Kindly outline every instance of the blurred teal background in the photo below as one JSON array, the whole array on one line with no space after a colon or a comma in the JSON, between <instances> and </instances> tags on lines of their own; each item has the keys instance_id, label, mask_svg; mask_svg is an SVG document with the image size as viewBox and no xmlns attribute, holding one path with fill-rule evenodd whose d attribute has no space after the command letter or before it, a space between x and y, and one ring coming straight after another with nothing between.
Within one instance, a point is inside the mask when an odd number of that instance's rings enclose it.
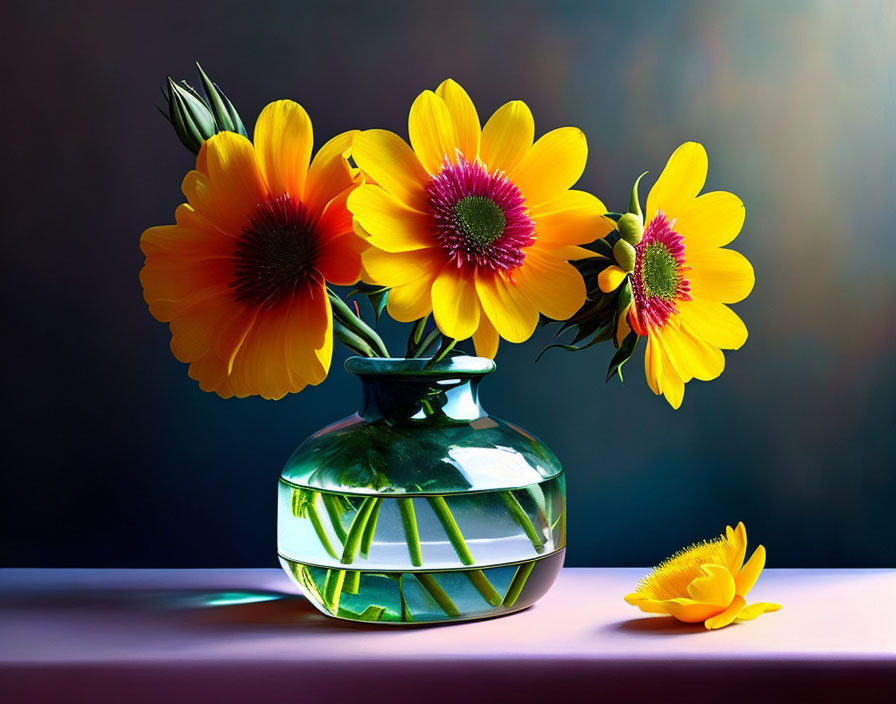
<instances>
[{"instance_id":1,"label":"blurred teal background","mask_svg":"<svg viewBox=\"0 0 896 704\"><path fill-rule=\"evenodd\" d=\"M896 238L893 202L896 171L896 4L889 2L419 2L158 2L135 7L93 0L77 3L37 2L8 9L4 55L3 248L5 456L0 504L0 560L4 565L155 566L274 565L275 487L280 465L306 435L355 409L358 382L340 369L341 349L327 383L279 402L223 400L201 392L168 350L168 330L148 316L138 282L140 232L150 225L171 222L191 159L155 108L166 75L194 80L193 59L200 60L251 124L264 103L283 97L295 98L309 110L319 143L347 128L385 127L403 134L412 98L450 75L466 86L483 118L509 99L524 99L534 112L538 134L569 123L585 130L591 155L579 187L593 191L612 209L624 207L633 179L645 169L651 182L675 147L687 139L703 142L710 156L709 189L733 190L747 205L747 224L735 244L756 266L754 295L735 308L750 328L750 339L715 383L689 383L682 409L676 413L646 388L640 351L626 370L626 384L602 382L611 350L603 345L574 355L554 351L532 366L547 333L524 345L502 345L498 370L482 387L485 407L543 437L568 468L570 565L646 565L737 520L745 521L752 541L766 544L771 566L896 566L891 520L896 499Z\"/></svg>"}]
</instances>

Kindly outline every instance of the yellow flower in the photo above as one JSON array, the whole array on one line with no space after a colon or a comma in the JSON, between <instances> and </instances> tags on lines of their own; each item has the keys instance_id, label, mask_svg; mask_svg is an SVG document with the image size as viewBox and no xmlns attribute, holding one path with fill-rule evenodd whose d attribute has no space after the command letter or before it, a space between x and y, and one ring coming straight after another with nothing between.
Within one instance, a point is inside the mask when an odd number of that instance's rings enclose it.
<instances>
[{"instance_id":1,"label":"yellow flower","mask_svg":"<svg viewBox=\"0 0 896 704\"><path fill-rule=\"evenodd\" d=\"M613 228L602 202L584 191L569 190L582 175L587 155L586 139L580 129L565 127L550 131L533 144L534 122L529 108L521 101L511 101L499 109L482 128L475 106L461 86L448 79L434 91L423 91L412 105L409 118L410 146L396 134L382 130L365 130L354 139L352 157L371 182L358 188L347 201L358 231L371 246L363 254L364 272L371 282L391 288L387 309L394 319L407 323L432 313L441 332L454 339L473 338L478 355L494 357L500 338L520 343L532 335L541 314L563 321L577 311L587 295L582 277L567 260L592 255L576 246L606 235Z\"/></svg>"},{"instance_id":2,"label":"yellow flower","mask_svg":"<svg viewBox=\"0 0 896 704\"><path fill-rule=\"evenodd\" d=\"M332 354L333 322L325 284L349 285L359 280L361 240L356 236L345 202L353 187L353 175L345 158L355 133L347 132L324 144L312 161L312 126L305 109L290 100L268 104L255 123L254 143L233 132L218 133L203 144L194 169L185 176L181 188L188 201L175 211L176 224L149 228L143 233L140 246L147 259L140 275L145 299L154 318L170 324L172 351L177 359L190 364L189 373L203 390L216 392L223 397L256 395L276 399L322 381L328 373Z\"/></svg>"},{"instance_id":3,"label":"yellow flower","mask_svg":"<svg viewBox=\"0 0 896 704\"><path fill-rule=\"evenodd\" d=\"M725 535L717 539L696 544L677 553L662 563L640 582L636 591L624 597L628 603L637 606L646 613L667 613L681 621L691 623L704 621L707 629L721 628L735 621L751 620L763 613L780 609L781 605L763 602L746 605L745 599L764 568L766 557L765 548L760 544L745 565L747 540L745 526L741 521L735 530L727 526Z\"/></svg>"},{"instance_id":4,"label":"yellow flower","mask_svg":"<svg viewBox=\"0 0 896 704\"><path fill-rule=\"evenodd\" d=\"M742 254L722 247L735 239L743 225L745 214L743 203L733 194L719 191L698 195L704 186L708 164L706 152L701 144L690 142L678 147L648 195L643 239L635 246L636 256L631 274L632 302L625 315L621 315L617 339L623 339L631 327L638 335L646 336L645 368L648 385L656 395L662 394L675 409L679 408L683 399L685 383L694 378L705 381L718 377L723 372L725 361L721 349L739 349L748 337L746 326L727 305L743 300L751 291L755 280L752 266ZM601 290L608 293L618 287L630 274L614 264L602 271L598 279Z\"/></svg>"}]
</instances>

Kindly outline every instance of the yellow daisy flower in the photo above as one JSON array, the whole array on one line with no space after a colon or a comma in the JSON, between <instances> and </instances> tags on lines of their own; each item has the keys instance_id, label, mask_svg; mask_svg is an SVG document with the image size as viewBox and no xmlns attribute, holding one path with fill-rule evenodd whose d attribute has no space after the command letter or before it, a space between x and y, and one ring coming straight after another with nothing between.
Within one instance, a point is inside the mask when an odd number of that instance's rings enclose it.
<instances>
[{"instance_id":1,"label":"yellow daisy flower","mask_svg":"<svg viewBox=\"0 0 896 704\"><path fill-rule=\"evenodd\" d=\"M603 203L589 193L570 189L583 173L587 154L585 135L577 128L565 127L550 131L533 144L534 122L529 108L522 101L507 102L481 127L475 106L459 83L446 79L435 92L423 91L412 105L409 118L410 146L396 134L382 130L366 130L355 137L351 155L371 182L352 192L347 204L355 219L357 232L371 245L363 254L364 274L374 283L391 288L387 305L392 318L406 323L432 314L443 334L456 340L472 337L478 354L493 358L500 338L519 343L531 337L541 314L561 321L576 312L586 299L583 278L568 260L592 255L578 247L612 231Z\"/></svg>"},{"instance_id":2,"label":"yellow daisy flower","mask_svg":"<svg viewBox=\"0 0 896 704\"><path fill-rule=\"evenodd\" d=\"M705 149L698 143L689 142L679 147L673 154L648 195L643 237L636 247L632 273L616 265L604 269L599 276L600 290L609 293L630 276L633 299L626 315L620 315L619 339L625 337L630 328L646 339L645 367L648 384L655 394L662 394L675 409L679 408L683 399L685 383L692 379L711 380L722 374L725 362L721 349L739 349L747 339L747 329L741 320L726 304L739 302L749 295L755 280L752 266L742 254L723 247L738 236L746 214L742 201L733 194L719 191L698 195L704 186L708 165Z\"/></svg>"},{"instance_id":3,"label":"yellow daisy flower","mask_svg":"<svg viewBox=\"0 0 896 704\"><path fill-rule=\"evenodd\" d=\"M333 319L325 284L350 285L358 280L361 267L359 251L363 244L353 231L352 217L344 205L355 182L346 158L354 133L348 132L333 138L312 157L312 126L306 111L295 102L283 100L268 105L260 114L254 130L254 144L239 134L224 131L203 142L195 166L183 179L182 190L188 202L175 211L176 224L153 227L143 233L140 246L146 257L140 277L151 315L171 326L171 349L177 359L190 364L189 374L206 391L213 391L223 397L259 395L272 400L321 382L327 375L332 357Z\"/></svg>"},{"instance_id":4,"label":"yellow daisy flower","mask_svg":"<svg viewBox=\"0 0 896 704\"><path fill-rule=\"evenodd\" d=\"M763 602L747 605L745 598L755 584L765 565L766 551L761 544L744 565L747 542L745 525L741 522L735 530L727 526L725 535L717 539L696 544L677 553L662 563L640 582L635 592L624 597L627 603L637 606L645 613L666 613L681 621L691 623L704 622L707 629L717 629L728 625L736 620L742 621L754 619L762 613L779 610L781 605Z\"/></svg>"}]
</instances>

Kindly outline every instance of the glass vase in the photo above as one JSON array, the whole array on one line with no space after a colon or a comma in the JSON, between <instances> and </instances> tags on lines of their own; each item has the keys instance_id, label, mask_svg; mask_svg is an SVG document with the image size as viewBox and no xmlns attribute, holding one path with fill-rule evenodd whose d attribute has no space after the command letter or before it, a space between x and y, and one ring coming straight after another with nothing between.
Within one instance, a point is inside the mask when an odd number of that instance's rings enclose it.
<instances>
[{"instance_id":1,"label":"glass vase","mask_svg":"<svg viewBox=\"0 0 896 704\"><path fill-rule=\"evenodd\" d=\"M565 480L560 462L540 440L515 425L488 415L479 403L478 387L482 378L496 368L490 359L459 356L432 365L421 359L350 358L345 367L361 379L362 400L359 412L320 430L299 446L284 466L279 483L278 548L281 564L313 604L324 613L341 619L388 624L438 623L497 616L529 607L549 589L563 564L566 540Z\"/></svg>"}]
</instances>

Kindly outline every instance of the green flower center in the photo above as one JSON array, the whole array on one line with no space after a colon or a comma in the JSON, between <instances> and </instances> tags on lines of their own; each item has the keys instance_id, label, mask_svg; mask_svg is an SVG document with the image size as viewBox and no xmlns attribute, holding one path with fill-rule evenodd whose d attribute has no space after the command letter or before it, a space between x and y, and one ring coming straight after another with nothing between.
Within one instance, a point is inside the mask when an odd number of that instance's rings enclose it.
<instances>
[{"instance_id":1,"label":"green flower center","mask_svg":"<svg viewBox=\"0 0 896 704\"><path fill-rule=\"evenodd\" d=\"M467 196L456 203L454 207L454 215L455 223L467 240L481 248L485 248L497 240L504 232L506 224L506 218L502 209L492 199L482 196Z\"/></svg>"},{"instance_id":2,"label":"green flower center","mask_svg":"<svg viewBox=\"0 0 896 704\"><path fill-rule=\"evenodd\" d=\"M663 243L651 243L644 247L641 254L641 277L644 293L648 297L657 297L667 300L675 299L680 279L679 265L675 257Z\"/></svg>"}]
</instances>

